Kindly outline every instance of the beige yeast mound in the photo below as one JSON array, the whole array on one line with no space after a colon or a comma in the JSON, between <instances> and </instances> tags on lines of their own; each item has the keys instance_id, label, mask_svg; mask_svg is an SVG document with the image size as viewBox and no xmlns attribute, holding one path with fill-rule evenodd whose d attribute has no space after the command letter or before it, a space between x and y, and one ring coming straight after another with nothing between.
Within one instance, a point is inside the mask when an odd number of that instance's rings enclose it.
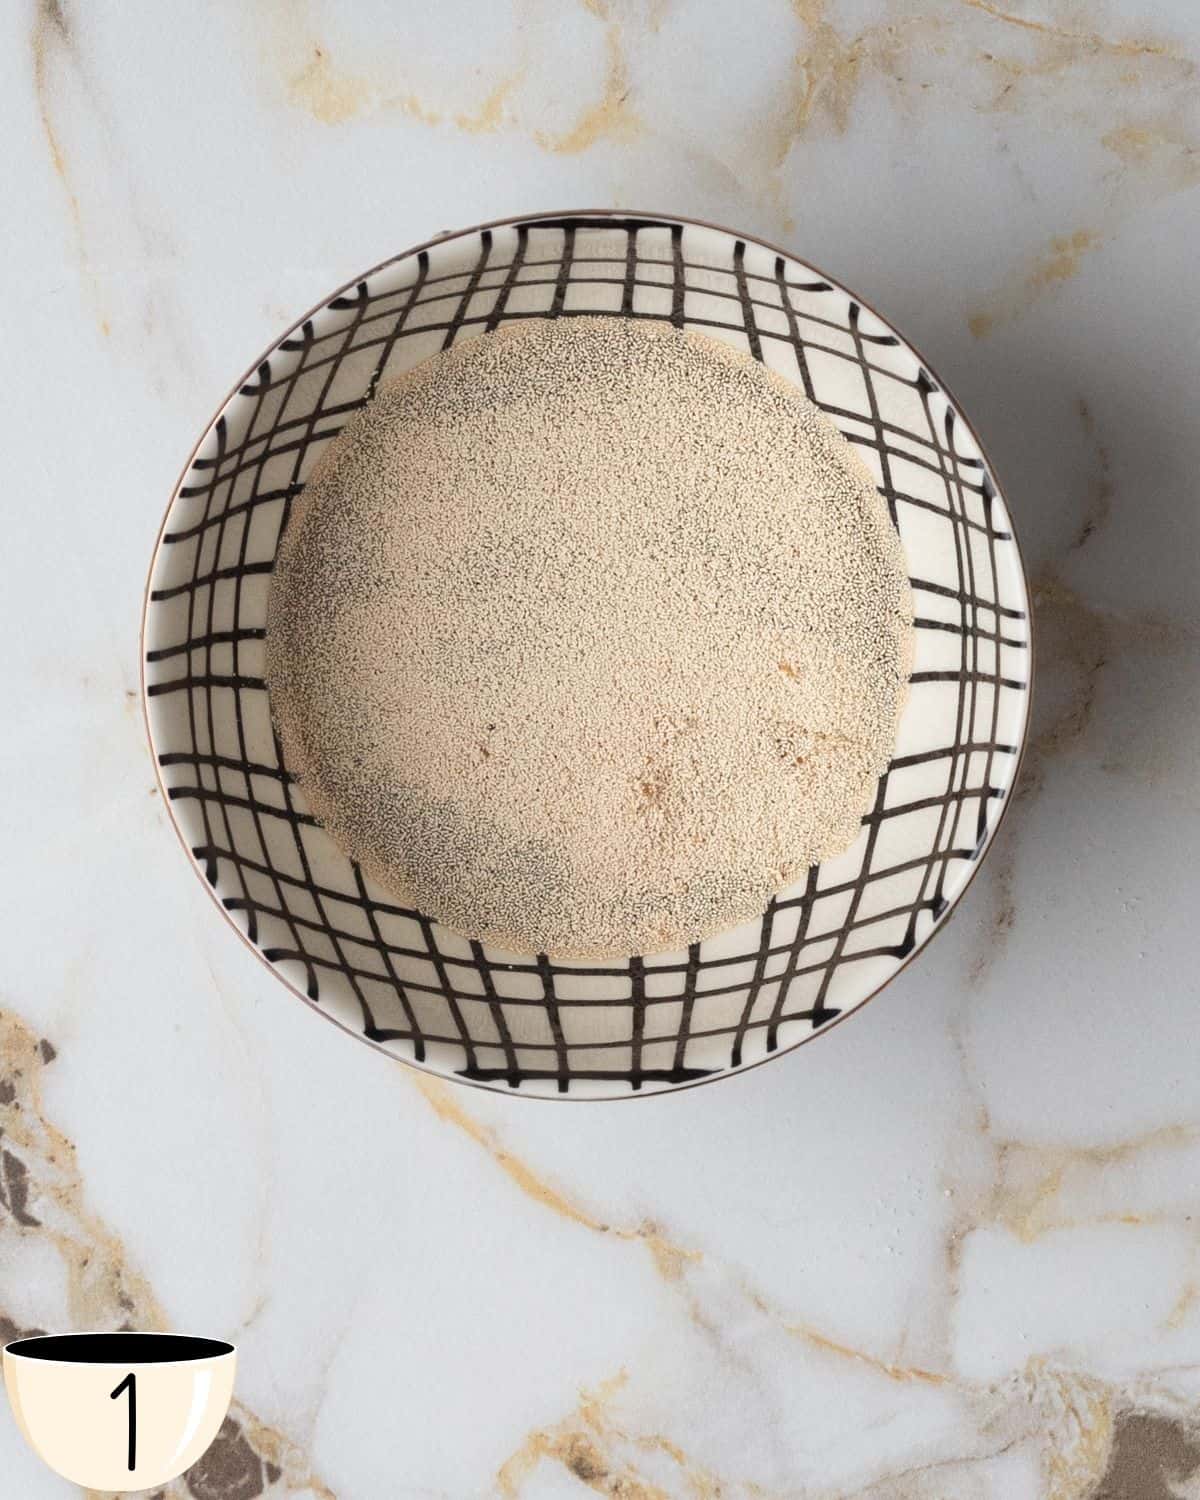
<instances>
[{"instance_id":1,"label":"beige yeast mound","mask_svg":"<svg viewBox=\"0 0 1200 1500\"><path fill-rule=\"evenodd\" d=\"M269 692L286 756L313 810L341 845L401 901L466 935L517 952L612 959L678 947L758 915L773 894L854 840L892 751L910 669L913 612L901 546L867 467L829 421L792 383L722 343L660 322L614 317L569 317L512 324L436 356L382 388L330 446L298 501L280 548L271 589L267 643Z\"/></svg>"}]
</instances>

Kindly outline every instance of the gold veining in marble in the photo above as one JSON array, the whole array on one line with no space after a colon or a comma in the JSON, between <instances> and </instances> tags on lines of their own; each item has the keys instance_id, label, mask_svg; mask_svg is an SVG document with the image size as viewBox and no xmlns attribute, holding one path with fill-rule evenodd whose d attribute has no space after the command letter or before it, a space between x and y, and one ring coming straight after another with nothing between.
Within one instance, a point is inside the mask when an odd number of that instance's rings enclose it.
<instances>
[{"instance_id":1,"label":"gold veining in marble","mask_svg":"<svg viewBox=\"0 0 1200 1500\"><path fill-rule=\"evenodd\" d=\"M374 90L366 80L343 72L335 68L327 48L314 42L308 61L289 76L287 83L288 98L293 104L305 109L320 123L337 125L372 106Z\"/></svg>"},{"instance_id":2,"label":"gold veining in marble","mask_svg":"<svg viewBox=\"0 0 1200 1500\"><path fill-rule=\"evenodd\" d=\"M999 1136L994 1129L982 1087L961 1029L962 1016L951 1024L951 1038L960 1057L964 1081L975 1104L974 1128L991 1155L987 1177L966 1200L960 1197L950 1233L947 1254L949 1281L955 1289L964 1242L975 1229L986 1226L1003 1228L1025 1246L1049 1233L1102 1225L1120 1225L1132 1230L1172 1221L1190 1223L1190 1217L1170 1201L1156 1204L1141 1197L1109 1202L1104 1191L1107 1173L1137 1167L1151 1175L1176 1153L1195 1153L1200 1143L1200 1130L1187 1123L1161 1126L1102 1145L1044 1143ZM1079 1203L1089 1204L1087 1212L1079 1212Z\"/></svg>"},{"instance_id":3,"label":"gold veining in marble","mask_svg":"<svg viewBox=\"0 0 1200 1500\"><path fill-rule=\"evenodd\" d=\"M1158 1491L1150 1486L1175 1472L1162 1460L1195 1440L1180 1421L1160 1412L1149 1418L1164 1429L1150 1451L1134 1455L1130 1441L1121 1449L1131 1418L1151 1415L1138 1409L1139 1397L1081 1371L1066 1368L1043 1356L1033 1356L1021 1369L989 1384L939 1378L935 1383L953 1391L967 1427L960 1450L880 1473L863 1485L818 1493L843 1500L928 1500L975 1492L970 1476L974 1467L1019 1449L1041 1470L1040 1500L1139 1500ZM594 1493L634 1500L718 1500L722 1497L782 1497L799 1491L768 1489L749 1478L716 1472L690 1458L679 1443L655 1430L642 1430L636 1419L637 1401L626 1369L591 1391L583 1390L566 1416L531 1430L497 1471L493 1487L502 1500L518 1500L543 1465L555 1465ZM1110 1487L1136 1473L1147 1481L1145 1490ZM870 1361L868 1366L892 1380L898 1377Z\"/></svg>"},{"instance_id":4,"label":"gold veining in marble","mask_svg":"<svg viewBox=\"0 0 1200 1500\"><path fill-rule=\"evenodd\" d=\"M31 38L34 90L40 122L50 155L51 162L66 199L78 260L86 271L86 253L82 214L68 167L67 157L55 124L51 101L50 69L53 57L69 50L72 44L70 28L60 0L37 0ZM107 317L101 315L98 320L101 333L107 337L111 331Z\"/></svg>"},{"instance_id":5,"label":"gold veining in marble","mask_svg":"<svg viewBox=\"0 0 1200 1500\"><path fill-rule=\"evenodd\" d=\"M1115 39L1078 23L1078 11L1066 9L1064 22L1052 16L1018 13L986 0L957 0L958 7L975 13L983 27L952 32L964 87L970 92L972 76L995 79L991 96L972 100L972 107L984 113L1006 112L1050 131L1067 132L1081 147L1091 142L1111 154L1112 165L1106 169L1093 148L1081 169L1091 181L1089 223L1050 238L1024 268L1015 268L966 316L971 332L980 339L1015 321L1078 274L1087 257L1135 217L1144 206L1200 182L1200 122L1195 85L1197 62L1172 41L1148 36ZM1011 157L1014 170L1020 171L1020 159ZM969 45L979 35L984 45Z\"/></svg>"},{"instance_id":6,"label":"gold veining in marble","mask_svg":"<svg viewBox=\"0 0 1200 1500\"><path fill-rule=\"evenodd\" d=\"M818 108L825 111L835 131L841 134L846 130L868 39L868 33L861 33L845 43L827 17L824 0L791 0L792 10L805 31L804 40L793 62L798 76L798 95L785 111L784 130L776 147L775 165L781 165L793 140L803 135Z\"/></svg>"},{"instance_id":7,"label":"gold veining in marble","mask_svg":"<svg viewBox=\"0 0 1200 1500\"><path fill-rule=\"evenodd\" d=\"M938 1386L948 1383L946 1376L919 1367L901 1366L879 1359L863 1351L833 1340L804 1325L784 1324L784 1331L793 1337L799 1338L817 1349L863 1365L883 1375L889 1380L904 1384L915 1382Z\"/></svg>"},{"instance_id":8,"label":"gold veining in marble","mask_svg":"<svg viewBox=\"0 0 1200 1500\"><path fill-rule=\"evenodd\" d=\"M1056 1203L1068 1181L1147 1152L1191 1144L1191 1134L1171 1127L1101 1148L1038 1147L1012 1141L995 1141L992 1183L974 1205L964 1204L947 1240L948 1273L953 1286L963 1245L973 1230L986 1224L1003 1226L1024 1244L1051 1230L1115 1222L1135 1231L1151 1217L1127 1211L1094 1214L1081 1219L1059 1211ZM1125 1399L1104 1383L1034 1358L1021 1379L1036 1395L1037 1424L1020 1440L1034 1442L1046 1472L1045 1500L1082 1500L1103 1473L1110 1455L1113 1415ZM497 1143L491 1133L463 1109L446 1083L422 1077L417 1084L435 1111L485 1150L521 1191L557 1215L597 1232L648 1245L658 1261L662 1243L669 1245L669 1279L680 1285L690 1320L720 1343L726 1338L724 1322L707 1305L706 1287L687 1273L708 1264L700 1251L681 1252L649 1226L621 1229L582 1207ZM612 1438L665 1451L663 1437L635 1437L594 1420L595 1408L588 1398L563 1422L535 1430L502 1468L497 1482L503 1496L517 1496L526 1477L543 1459L559 1463L599 1493L656 1500L655 1480L628 1462L628 1448L612 1449ZM1015 1419L1014 1397L1002 1388L981 1387L935 1370L888 1360L785 1317L739 1273L733 1277L747 1309L815 1353L851 1363L894 1383L953 1388ZM702 1495L708 1491L680 1479L667 1494ZM991 1126L980 1095L980 1130L989 1134ZM721 1266L707 1265L720 1280L731 1274ZM911 1495L924 1494L914 1479Z\"/></svg>"},{"instance_id":9,"label":"gold veining in marble","mask_svg":"<svg viewBox=\"0 0 1200 1500\"><path fill-rule=\"evenodd\" d=\"M543 1179L512 1153L499 1145L485 1126L471 1116L456 1098L451 1085L428 1075L417 1075L416 1081L417 1088L438 1117L453 1125L484 1150L523 1193L556 1215L598 1233L606 1234L610 1232L609 1226L593 1216Z\"/></svg>"},{"instance_id":10,"label":"gold veining in marble","mask_svg":"<svg viewBox=\"0 0 1200 1500\"><path fill-rule=\"evenodd\" d=\"M1158 1153L1196 1150L1198 1131L1180 1124L1160 1127L1105 1145L1052 1145L994 1138L983 1090L956 1022L951 1033L963 1061L964 1080L977 1105L976 1125L993 1158L989 1180L957 1207L946 1242L946 1279L952 1303L962 1295L959 1278L965 1245L975 1230L987 1226L1003 1227L1023 1246L1049 1232L1121 1224L1135 1234L1142 1225L1169 1220L1191 1224L1184 1207L1172 1212L1134 1212L1120 1201L1104 1209L1106 1173L1144 1166L1146 1181L1154 1181ZM1131 1416L1159 1404L1148 1383L1131 1383L1127 1388L1037 1354L1027 1361L1014 1385L1007 1380L986 1388L955 1380L956 1389L985 1400L986 1427L1001 1432L1013 1421L1025 1430L1005 1445L1023 1441L1038 1458L1042 1476L1041 1500L1141 1500L1174 1472L1161 1464L1162 1453L1186 1432L1188 1443L1196 1440L1182 1422L1157 1410L1152 1420L1180 1429L1150 1453L1127 1443L1122 1454L1121 1437ZM1185 1321L1193 1301L1190 1278L1182 1287L1170 1317ZM1135 1472L1145 1481L1144 1487L1122 1487ZM1082 1212L1071 1210L1070 1202L1098 1205Z\"/></svg>"},{"instance_id":11,"label":"gold veining in marble","mask_svg":"<svg viewBox=\"0 0 1200 1500\"><path fill-rule=\"evenodd\" d=\"M519 124L513 109L527 70L524 61L492 83L474 108L458 109L427 99L425 92L412 87L392 88L380 80L351 72L336 64L326 43L311 41L302 62L284 75L287 101L324 125L338 126L356 117L392 113L434 128L448 123L467 134L492 134L510 122ZM572 125L559 133L530 128L528 135L542 149L560 155L580 154L605 139L626 142L636 139L643 125L631 101L631 87L622 23L604 0L582 0L585 9L604 24L605 67L598 100L584 108ZM661 10L647 13L646 24L655 28L661 21Z\"/></svg>"},{"instance_id":12,"label":"gold veining in marble","mask_svg":"<svg viewBox=\"0 0 1200 1500\"><path fill-rule=\"evenodd\" d=\"M651 33L657 34L660 30L664 20L670 12L673 0L647 0L646 9L646 24Z\"/></svg>"},{"instance_id":13,"label":"gold veining in marble","mask_svg":"<svg viewBox=\"0 0 1200 1500\"><path fill-rule=\"evenodd\" d=\"M1050 1383L1058 1408L1058 1440L1044 1449L1042 1457L1047 1486L1044 1500L1087 1500L1106 1471L1111 1450L1114 1425L1111 1392L1100 1382L1075 1373L1059 1372L1040 1359L1033 1362L1042 1381Z\"/></svg>"},{"instance_id":14,"label":"gold veining in marble","mask_svg":"<svg viewBox=\"0 0 1200 1500\"><path fill-rule=\"evenodd\" d=\"M1015 1141L1001 1141L996 1144L995 1177L992 1189L979 1214L979 1221L1001 1225L1026 1245L1049 1233L1099 1224L1121 1225L1134 1230L1170 1220L1171 1213L1097 1210L1082 1216L1064 1207L1063 1202L1069 1191L1076 1199L1098 1188L1106 1168L1166 1152L1196 1150L1197 1134L1184 1127L1171 1126L1105 1147L1083 1147L1031 1144Z\"/></svg>"},{"instance_id":15,"label":"gold veining in marble","mask_svg":"<svg viewBox=\"0 0 1200 1500\"><path fill-rule=\"evenodd\" d=\"M639 1243L647 1249L658 1273L667 1281L678 1280L685 1265L701 1259L700 1253L673 1243L649 1220L633 1228L612 1225L595 1216L547 1181L513 1153L498 1143L491 1131L472 1116L455 1097L453 1086L429 1075L418 1075L416 1081L419 1091L440 1118L453 1125L484 1150L521 1192L557 1216L599 1234L608 1235L615 1239Z\"/></svg>"},{"instance_id":16,"label":"gold veining in marble","mask_svg":"<svg viewBox=\"0 0 1200 1500\"><path fill-rule=\"evenodd\" d=\"M1085 256L1101 246L1103 237L1094 229L1080 228L1068 234L1052 237L1047 247L1036 255L1029 269L1010 280L991 300L988 308L968 314L968 326L975 337L984 338L998 326L1013 321L1030 308L1044 292L1071 280L1080 270Z\"/></svg>"},{"instance_id":17,"label":"gold veining in marble","mask_svg":"<svg viewBox=\"0 0 1200 1500\"><path fill-rule=\"evenodd\" d=\"M1017 15L985 0L930 0L922 9L893 8L886 17L853 31L840 24L825 0L789 0L802 32L789 82L781 96L770 103L760 138L766 162L756 157L737 166L742 177L760 178L762 191L789 229L793 226L785 210L785 180L803 171L803 160L792 149L823 126L825 135L845 135L868 79L883 85L910 128L951 94L981 113L1004 111L1063 125L1062 76L1084 70L1095 79L1095 97L1105 101L1105 108L1070 115L1072 129L1087 132L1090 114L1112 131L1111 92L1118 85L1129 94L1131 108L1152 104L1158 112L1155 127L1140 126L1152 139L1118 136L1112 149L1126 152L1121 171L1143 168L1133 198L1177 190L1196 169L1190 120L1195 63L1170 42L1148 37L1112 40L1101 33L1039 17ZM978 308L970 314L972 329L982 337L998 323L1020 315L1032 302L1075 272L1077 255L1095 246L1079 242L1080 233L1102 239L1130 213L1130 204L1117 202L1108 221L1058 237L1021 276L999 288L1000 306Z\"/></svg>"},{"instance_id":18,"label":"gold veining in marble","mask_svg":"<svg viewBox=\"0 0 1200 1500\"><path fill-rule=\"evenodd\" d=\"M1076 43L1091 51L1105 52L1119 56L1161 56L1170 57L1178 55L1169 45L1155 41L1138 39L1112 41L1095 32L1079 32L1039 19L1006 11L989 0L958 0L961 4L985 14L996 21L1022 29Z\"/></svg>"},{"instance_id":19,"label":"gold veining in marble","mask_svg":"<svg viewBox=\"0 0 1200 1500\"><path fill-rule=\"evenodd\" d=\"M523 77L523 69L517 69L501 78L491 90L474 113L461 112L455 115L455 123L463 131L469 134L487 134L498 130L505 121L507 104L511 96L519 87Z\"/></svg>"},{"instance_id":20,"label":"gold veining in marble","mask_svg":"<svg viewBox=\"0 0 1200 1500\"><path fill-rule=\"evenodd\" d=\"M495 1490L505 1500L518 1500L528 1479L543 1461L557 1464L589 1490L618 1500L714 1500L735 1493L748 1498L765 1494L758 1485L741 1482L735 1487L691 1460L675 1441L656 1433L629 1433L620 1426L611 1412L611 1404L629 1381L624 1369L592 1391L580 1391L577 1407L559 1422L532 1430L496 1473Z\"/></svg>"},{"instance_id":21,"label":"gold veining in marble","mask_svg":"<svg viewBox=\"0 0 1200 1500\"><path fill-rule=\"evenodd\" d=\"M920 10L892 8L882 19L857 28L846 26L830 0L778 0L789 7L797 32L790 76L767 97L757 128L743 139L695 145L693 159L760 197L790 231L789 190L805 166L796 145L810 138L846 134L868 78L884 87L911 127L952 90L977 111L1007 111L1062 127L1062 75L1087 69L1106 110L1073 111L1069 124L1078 133L1094 129L1115 158L1122 180L1104 187L1113 203L1095 224L1053 238L1025 271L1016 273L968 317L979 338L1017 317L1076 273L1083 258L1134 211L1137 202L1181 189L1200 177L1190 102L1195 63L1170 42L1152 37L1117 38L1041 15L1029 17L983 0L931 0ZM573 79L573 93L599 92L567 126L551 129L530 115L522 86L538 60L527 44L516 67L484 81L476 99L449 101L441 83L362 76L335 66L328 45L315 41L284 77L288 99L328 126L387 112L436 128L450 126L472 135L514 129L548 152L574 156L605 142L624 145L655 132L652 95L638 108L630 63L633 48L653 42L663 21L663 0L628 9L611 0L579 0L583 13L603 27L603 60L598 72ZM1119 86L1139 117L1114 121L1108 99Z\"/></svg>"},{"instance_id":22,"label":"gold veining in marble","mask_svg":"<svg viewBox=\"0 0 1200 1500\"><path fill-rule=\"evenodd\" d=\"M1200 1302L1200 1289L1195 1280L1189 1280L1182 1287L1165 1321L1164 1327L1170 1331L1179 1330L1189 1322L1193 1312Z\"/></svg>"},{"instance_id":23,"label":"gold veining in marble","mask_svg":"<svg viewBox=\"0 0 1200 1500\"><path fill-rule=\"evenodd\" d=\"M384 94L370 79L346 71L336 66L327 47L314 42L307 62L288 76L287 83L288 98L292 104L305 110L321 123L336 126L356 116L385 111L398 114L430 126L440 125L443 117L439 111L430 107L413 91L405 90Z\"/></svg>"},{"instance_id":24,"label":"gold veining in marble","mask_svg":"<svg viewBox=\"0 0 1200 1500\"><path fill-rule=\"evenodd\" d=\"M632 1228L614 1226L579 1206L509 1151L498 1144L490 1131L471 1116L458 1101L451 1085L429 1076L418 1076L416 1085L439 1117L458 1128L487 1153L522 1192L553 1213L597 1233L646 1246L659 1273L668 1282L681 1282L688 1268L700 1266L704 1259L702 1251L684 1248L664 1237L651 1221ZM808 1326L789 1322L756 1290L742 1282L740 1290L748 1303L792 1338L802 1340L814 1349L862 1364L893 1381L944 1384L945 1377L931 1370L893 1364L833 1339ZM712 1331L694 1292L684 1289L693 1321Z\"/></svg>"},{"instance_id":25,"label":"gold veining in marble","mask_svg":"<svg viewBox=\"0 0 1200 1500\"><path fill-rule=\"evenodd\" d=\"M851 122L854 105L864 79L870 74L903 87L906 59L914 55L923 41L933 47L944 28L944 18L933 14L903 15L892 21L868 25L846 39L829 18L825 0L789 0L793 14L803 30L793 59L791 80L781 101L772 106L764 137L767 144L768 192L777 197L782 187L778 177L796 144L814 133L819 121L834 135L844 135Z\"/></svg>"},{"instance_id":26,"label":"gold veining in marble","mask_svg":"<svg viewBox=\"0 0 1200 1500\"><path fill-rule=\"evenodd\" d=\"M979 1387L948 1375L880 1358L783 1317L738 1277L749 1317L757 1314L816 1354L850 1362L891 1382L953 1387L988 1416L983 1429L996 1432L996 1453L1022 1442L1032 1444L1044 1469L1046 1500L1073 1500L1120 1490L1095 1490L1103 1475L1131 1473L1133 1429L1122 1450L1114 1438L1128 1420L1127 1397L1106 1383L1034 1358L1015 1386ZM0 1022L0 1118L5 1150L24 1170L5 1167L4 1204L19 1233L54 1234L99 1266L97 1274L72 1292L72 1309L84 1325L111 1325L120 1313L138 1326L162 1326L165 1320L149 1286L131 1270L124 1246L86 1210L72 1146L44 1117L39 1081L55 1050L11 1015ZM717 1500L721 1495L766 1495L752 1482L713 1473L691 1460L675 1438L616 1420L611 1407L628 1382L624 1372L581 1398L568 1416L530 1432L496 1473L496 1490L503 1497L517 1497L540 1463L556 1464L595 1493L630 1500ZM1148 1221L1142 1213L1124 1212L1077 1219L1054 1208L1072 1177L1135 1161L1146 1153L1194 1148L1195 1132L1174 1125L1105 1146L1069 1148L999 1142L994 1185L967 1224L1001 1223L1026 1244L1052 1228L1111 1221L1135 1225ZM220 1500L230 1493L252 1497L277 1484L283 1493L334 1499L332 1490L309 1472L302 1453L239 1406L207 1461L164 1492L164 1500ZM674 1246L651 1225L621 1230L583 1207L506 1149L460 1106L449 1085L423 1078L418 1082L434 1111L484 1150L519 1190L552 1212L593 1232L647 1244L654 1256L665 1256L667 1279L681 1280L702 1263L699 1253ZM928 1466L879 1480L890 1497L925 1496ZM705 1324L724 1338L725 1321L704 1307L708 1289L703 1282L685 1288ZM1191 1283L1181 1289L1171 1319L1182 1327L1196 1294ZM3 1324L9 1337L22 1330L18 1318ZM1164 1429L1165 1444L1183 1441L1181 1428L1174 1437Z\"/></svg>"},{"instance_id":27,"label":"gold veining in marble","mask_svg":"<svg viewBox=\"0 0 1200 1500\"><path fill-rule=\"evenodd\" d=\"M867 26L846 38L829 17L825 0L788 0L794 18L801 30L782 98L771 100L761 130L756 132L749 160L737 164L733 171L735 181L758 180L764 197L778 213L783 230L791 233L796 222L785 206L785 175L796 147L824 127L825 133L840 136L847 132L862 83L869 74L901 84L905 56L923 39L935 36L943 24L940 17L923 14L902 16L893 21Z\"/></svg>"},{"instance_id":28,"label":"gold veining in marble","mask_svg":"<svg viewBox=\"0 0 1200 1500\"><path fill-rule=\"evenodd\" d=\"M586 151L603 139L626 141L634 140L642 130L642 123L631 102L632 86L630 80L621 23L612 16L607 0L583 0L586 9L605 23L605 71L600 99L584 110L570 130L557 135L535 130L534 139L545 149L556 154L571 155Z\"/></svg>"},{"instance_id":29,"label":"gold veining in marble","mask_svg":"<svg viewBox=\"0 0 1200 1500\"><path fill-rule=\"evenodd\" d=\"M36 0L30 39L33 90L39 122L52 167L65 197L81 287L91 305L95 325L105 340L111 337L117 316L109 307L107 254L102 254L91 242L104 228L108 210L119 223L123 219L135 240L138 256L161 255L168 240L142 213L140 199L123 179L126 163L113 130L110 105L88 48L75 36L74 7L63 0ZM138 333L153 334L164 310L157 288L142 297L136 315ZM171 328L176 357L183 363L188 357L177 329ZM97 234L90 234L86 220L96 221ZM104 154L94 159L92 149L99 145ZM114 207L121 196L125 197L120 209ZM84 111L86 123L74 117ZM77 157L87 159L87 171Z\"/></svg>"},{"instance_id":30,"label":"gold veining in marble","mask_svg":"<svg viewBox=\"0 0 1200 1500\"><path fill-rule=\"evenodd\" d=\"M337 1493L315 1474L304 1451L277 1429L263 1422L236 1400L234 1410L242 1437L251 1450L261 1457L268 1482L280 1477L286 1488L285 1494L294 1492L305 1500L338 1500ZM223 1500L226 1489L213 1495L213 1500ZM194 1471L190 1471L188 1478L195 1494ZM203 1496L196 1494L194 1500L206 1500Z\"/></svg>"},{"instance_id":31,"label":"gold veining in marble","mask_svg":"<svg viewBox=\"0 0 1200 1500\"><path fill-rule=\"evenodd\" d=\"M1200 182L1200 144L1179 119L1167 117L1152 122L1129 123L1106 132L1101 138L1102 145L1116 156L1129 170L1145 175L1156 174L1165 192L1185 191Z\"/></svg>"}]
</instances>

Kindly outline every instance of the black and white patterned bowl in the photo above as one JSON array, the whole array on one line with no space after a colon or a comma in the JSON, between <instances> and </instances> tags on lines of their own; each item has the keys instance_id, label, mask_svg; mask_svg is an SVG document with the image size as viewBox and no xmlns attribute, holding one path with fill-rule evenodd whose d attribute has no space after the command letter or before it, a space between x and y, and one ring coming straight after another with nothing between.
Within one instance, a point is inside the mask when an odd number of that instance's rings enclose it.
<instances>
[{"instance_id":1,"label":"black and white patterned bowl","mask_svg":"<svg viewBox=\"0 0 1200 1500\"><path fill-rule=\"evenodd\" d=\"M963 890L992 838L1015 778L1026 731L1031 658L1027 582L1007 509L969 423L917 353L861 301L804 262L747 236L693 221L613 212L583 212L510 220L440 237L369 270L299 322L248 372L202 437L173 497L154 552L143 623L143 688L149 734L167 804L183 843L231 922L292 990L345 1028L407 1061L458 1080L551 1097L615 1097L685 1086L757 1063L809 1040L877 992L931 937ZM761 918L681 951L603 964L511 959L392 902L316 825L283 763L263 684L266 598L278 542L292 505L321 451L384 378L513 318L579 315L661 318L727 340L791 379L830 416L871 467L897 526L914 587L917 653L895 753L855 845L773 900Z\"/></svg>"}]
</instances>

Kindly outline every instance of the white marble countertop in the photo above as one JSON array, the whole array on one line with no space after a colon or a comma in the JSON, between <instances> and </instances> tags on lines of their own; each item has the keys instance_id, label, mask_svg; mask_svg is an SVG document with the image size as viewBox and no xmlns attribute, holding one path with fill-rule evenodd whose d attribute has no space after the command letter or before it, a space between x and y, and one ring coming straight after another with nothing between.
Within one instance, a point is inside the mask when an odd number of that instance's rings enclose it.
<instances>
[{"instance_id":1,"label":"white marble countertop","mask_svg":"<svg viewBox=\"0 0 1200 1500\"><path fill-rule=\"evenodd\" d=\"M491 4L47 0L4 8L0 57L7 172L4 331L4 968L0 983L0 1328L167 1327L236 1340L242 1353L235 1418L203 1464L165 1493L195 1500L415 1500L419 1497L796 1497L802 1500L1162 1500L1200 1494L1200 1090L1196 926L1200 664L1196 251L1200 214L1200 11L1188 0L753 0L528 0ZM1006 485L1036 586L1039 683L1033 746L1022 788L994 850L945 935L857 1018L769 1067L676 1097L563 1109L432 1083L313 1019L219 921L164 821L136 700L138 613L153 536L184 457L230 382L290 320L348 276L436 230L523 210L613 204L694 214L787 243L868 297L929 355L974 419ZM76 1493L33 1459L0 1416L0 1491L36 1500Z\"/></svg>"}]
</instances>

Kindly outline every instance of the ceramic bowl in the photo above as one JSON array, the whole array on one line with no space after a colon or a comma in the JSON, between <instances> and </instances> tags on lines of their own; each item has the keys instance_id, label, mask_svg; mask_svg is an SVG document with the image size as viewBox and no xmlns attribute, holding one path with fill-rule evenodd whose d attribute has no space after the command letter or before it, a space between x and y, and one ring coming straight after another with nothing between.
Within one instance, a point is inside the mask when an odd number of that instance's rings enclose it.
<instances>
[{"instance_id":1,"label":"ceramic bowl","mask_svg":"<svg viewBox=\"0 0 1200 1500\"><path fill-rule=\"evenodd\" d=\"M5 1386L16 1421L27 1442L54 1471L88 1490L127 1492L165 1484L195 1463L212 1443L229 1408L233 1387L237 1355L232 1345L214 1340L153 1333L86 1333L26 1338L6 1345L3 1356Z\"/></svg>"},{"instance_id":2,"label":"ceramic bowl","mask_svg":"<svg viewBox=\"0 0 1200 1500\"><path fill-rule=\"evenodd\" d=\"M559 1099L624 1097L686 1086L756 1064L818 1036L884 986L945 921L988 847L1014 782L1026 732L1031 660L1027 581L1008 510L971 426L924 359L860 299L810 265L755 238L691 220L620 212L580 212L501 221L436 238L353 279L290 329L237 384L195 449L170 504L153 557L143 622L143 690L151 744L168 807L183 843L231 923L293 991L346 1029L408 1062L459 1081ZM730 342L795 382L858 448L887 500L909 565L916 617L914 669L894 755L855 845L773 899L758 919L682 950L604 963L555 962L489 950L392 901L316 825L280 756L263 679L267 594L278 541L293 502L323 449L380 384L440 350L519 318L582 315L663 319Z\"/></svg>"}]
</instances>

